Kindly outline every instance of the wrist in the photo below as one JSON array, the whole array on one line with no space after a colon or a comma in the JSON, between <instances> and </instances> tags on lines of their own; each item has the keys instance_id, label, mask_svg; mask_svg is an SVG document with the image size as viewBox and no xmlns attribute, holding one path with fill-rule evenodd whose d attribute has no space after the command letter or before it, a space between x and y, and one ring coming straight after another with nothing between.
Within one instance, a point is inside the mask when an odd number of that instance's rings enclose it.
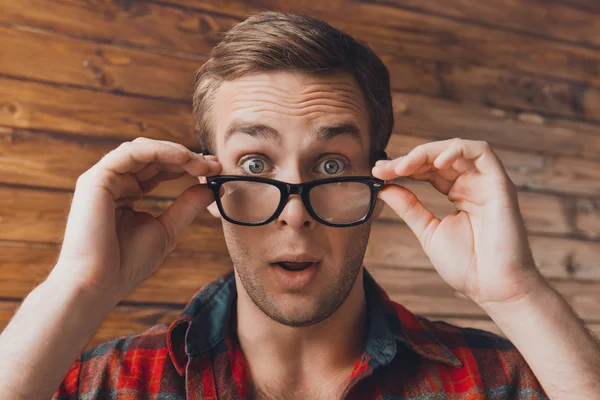
<instances>
[{"instance_id":1,"label":"wrist","mask_svg":"<svg viewBox=\"0 0 600 400\"><path fill-rule=\"evenodd\" d=\"M538 280L535 280L521 293L503 301L484 302L478 305L494 320L504 316L512 316L513 318L518 315L525 317L529 313L538 311L544 308L544 304L547 304L558 296L559 297L558 293L542 278Z\"/></svg>"},{"instance_id":2,"label":"wrist","mask_svg":"<svg viewBox=\"0 0 600 400\"><path fill-rule=\"evenodd\" d=\"M58 274L50 274L36 289L42 292L44 296L49 298L51 296L64 304L78 314L87 315L87 320L96 319L104 320L121 299L117 299L115 296L94 288L84 287Z\"/></svg>"}]
</instances>

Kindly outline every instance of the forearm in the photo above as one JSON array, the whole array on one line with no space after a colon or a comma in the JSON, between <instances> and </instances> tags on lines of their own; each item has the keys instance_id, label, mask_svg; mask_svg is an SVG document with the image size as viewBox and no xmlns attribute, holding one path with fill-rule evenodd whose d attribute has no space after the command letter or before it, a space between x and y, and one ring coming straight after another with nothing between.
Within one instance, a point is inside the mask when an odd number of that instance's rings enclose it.
<instances>
[{"instance_id":1,"label":"forearm","mask_svg":"<svg viewBox=\"0 0 600 400\"><path fill-rule=\"evenodd\" d=\"M499 304L482 306L507 337L517 348L523 356L540 382L549 397L553 400L587 400L596 397L600 391L600 345L595 337L589 332L564 298L551 288L547 283L543 283L527 296L509 304Z\"/></svg>"},{"instance_id":2,"label":"forearm","mask_svg":"<svg viewBox=\"0 0 600 400\"><path fill-rule=\"evenodd\" d=\"M65 282L48 279L31 291L22 303L17 312L0 336L0 398L20 400L25 399L50 399L66 375L70 367L102 323L114 305L110 302L100 301L91 293L70 288Z\"/></svg>"}]
</instances>

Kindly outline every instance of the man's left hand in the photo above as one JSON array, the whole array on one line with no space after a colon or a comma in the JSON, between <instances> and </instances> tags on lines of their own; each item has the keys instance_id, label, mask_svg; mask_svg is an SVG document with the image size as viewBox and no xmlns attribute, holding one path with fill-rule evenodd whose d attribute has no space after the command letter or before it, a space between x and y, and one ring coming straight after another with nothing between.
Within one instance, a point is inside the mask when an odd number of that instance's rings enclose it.
<instances>
[{"instance_id":1,"label":"man's left hand","mask_svg":"<svg viewBox=\"0 0 600 400\"><path fill-rule=\"evenodd\" d=\"M481 306L509 302L517 300L543 285L547 285L535 265L528 241L525 226L519 208L516 187L508 176L499 159L486 142L456 139L421 144L405 156L378 164L372 169L373 176L385 180L407 177L414 180L429 182L455 204L457 210L441 220L435 217L417 198L414 193L399 185L389 183L378 196L401 217L415 234L437 271L448 284Z\"/></svg>"}]
</instances>

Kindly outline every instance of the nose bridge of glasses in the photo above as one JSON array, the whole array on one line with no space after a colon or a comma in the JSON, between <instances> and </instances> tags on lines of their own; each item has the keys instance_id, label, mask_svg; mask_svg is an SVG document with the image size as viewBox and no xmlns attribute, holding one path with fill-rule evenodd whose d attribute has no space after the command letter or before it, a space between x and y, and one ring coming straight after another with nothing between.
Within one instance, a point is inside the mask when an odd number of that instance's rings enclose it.
<instances>
[{"instance_id":1,"label":"nose bridge of glasses","mask_svg":"<svg viewBox=\"0 0 600 400\"><path fill-rule=\"evenodd\" d=\"M288 190L289 195L297 195L302 196L303 191L305 187L306 183L286 183Z\"/></svg>"}]
</instances>

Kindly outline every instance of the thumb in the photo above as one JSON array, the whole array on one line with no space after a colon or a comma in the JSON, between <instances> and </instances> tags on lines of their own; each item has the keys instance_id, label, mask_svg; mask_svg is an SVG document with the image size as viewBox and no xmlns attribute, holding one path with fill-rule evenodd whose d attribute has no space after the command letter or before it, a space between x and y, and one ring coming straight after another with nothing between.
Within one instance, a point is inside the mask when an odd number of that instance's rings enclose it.
<instances>
[{"instance_id":1,"label":"thumb","mask_svg":"<svg viewBox=\"0 0 600 400\"><path fill-rule=\"evenodd\" d=\"M164 227L167 234L167 248L169 252L174 248L179 238L183 232L191 223L199 213L214 201L214 196L212 191L204 184L197 184L191 186L184 191L157 219Z\"/></svg>"},{"instance_id":2,"label":"thumb","mask_svg":"<svg viewBox=\"0 0 600 400\"><path fill-rule=\"evenodd\" d=\"M379 193L379 197L387 204L401 217L416 236L424 250L427 252L430 240L441 221L433 215L431 211L425 207L413 192L403 187L393 184L389 184Z\"/></svg>"}]
</instances>

